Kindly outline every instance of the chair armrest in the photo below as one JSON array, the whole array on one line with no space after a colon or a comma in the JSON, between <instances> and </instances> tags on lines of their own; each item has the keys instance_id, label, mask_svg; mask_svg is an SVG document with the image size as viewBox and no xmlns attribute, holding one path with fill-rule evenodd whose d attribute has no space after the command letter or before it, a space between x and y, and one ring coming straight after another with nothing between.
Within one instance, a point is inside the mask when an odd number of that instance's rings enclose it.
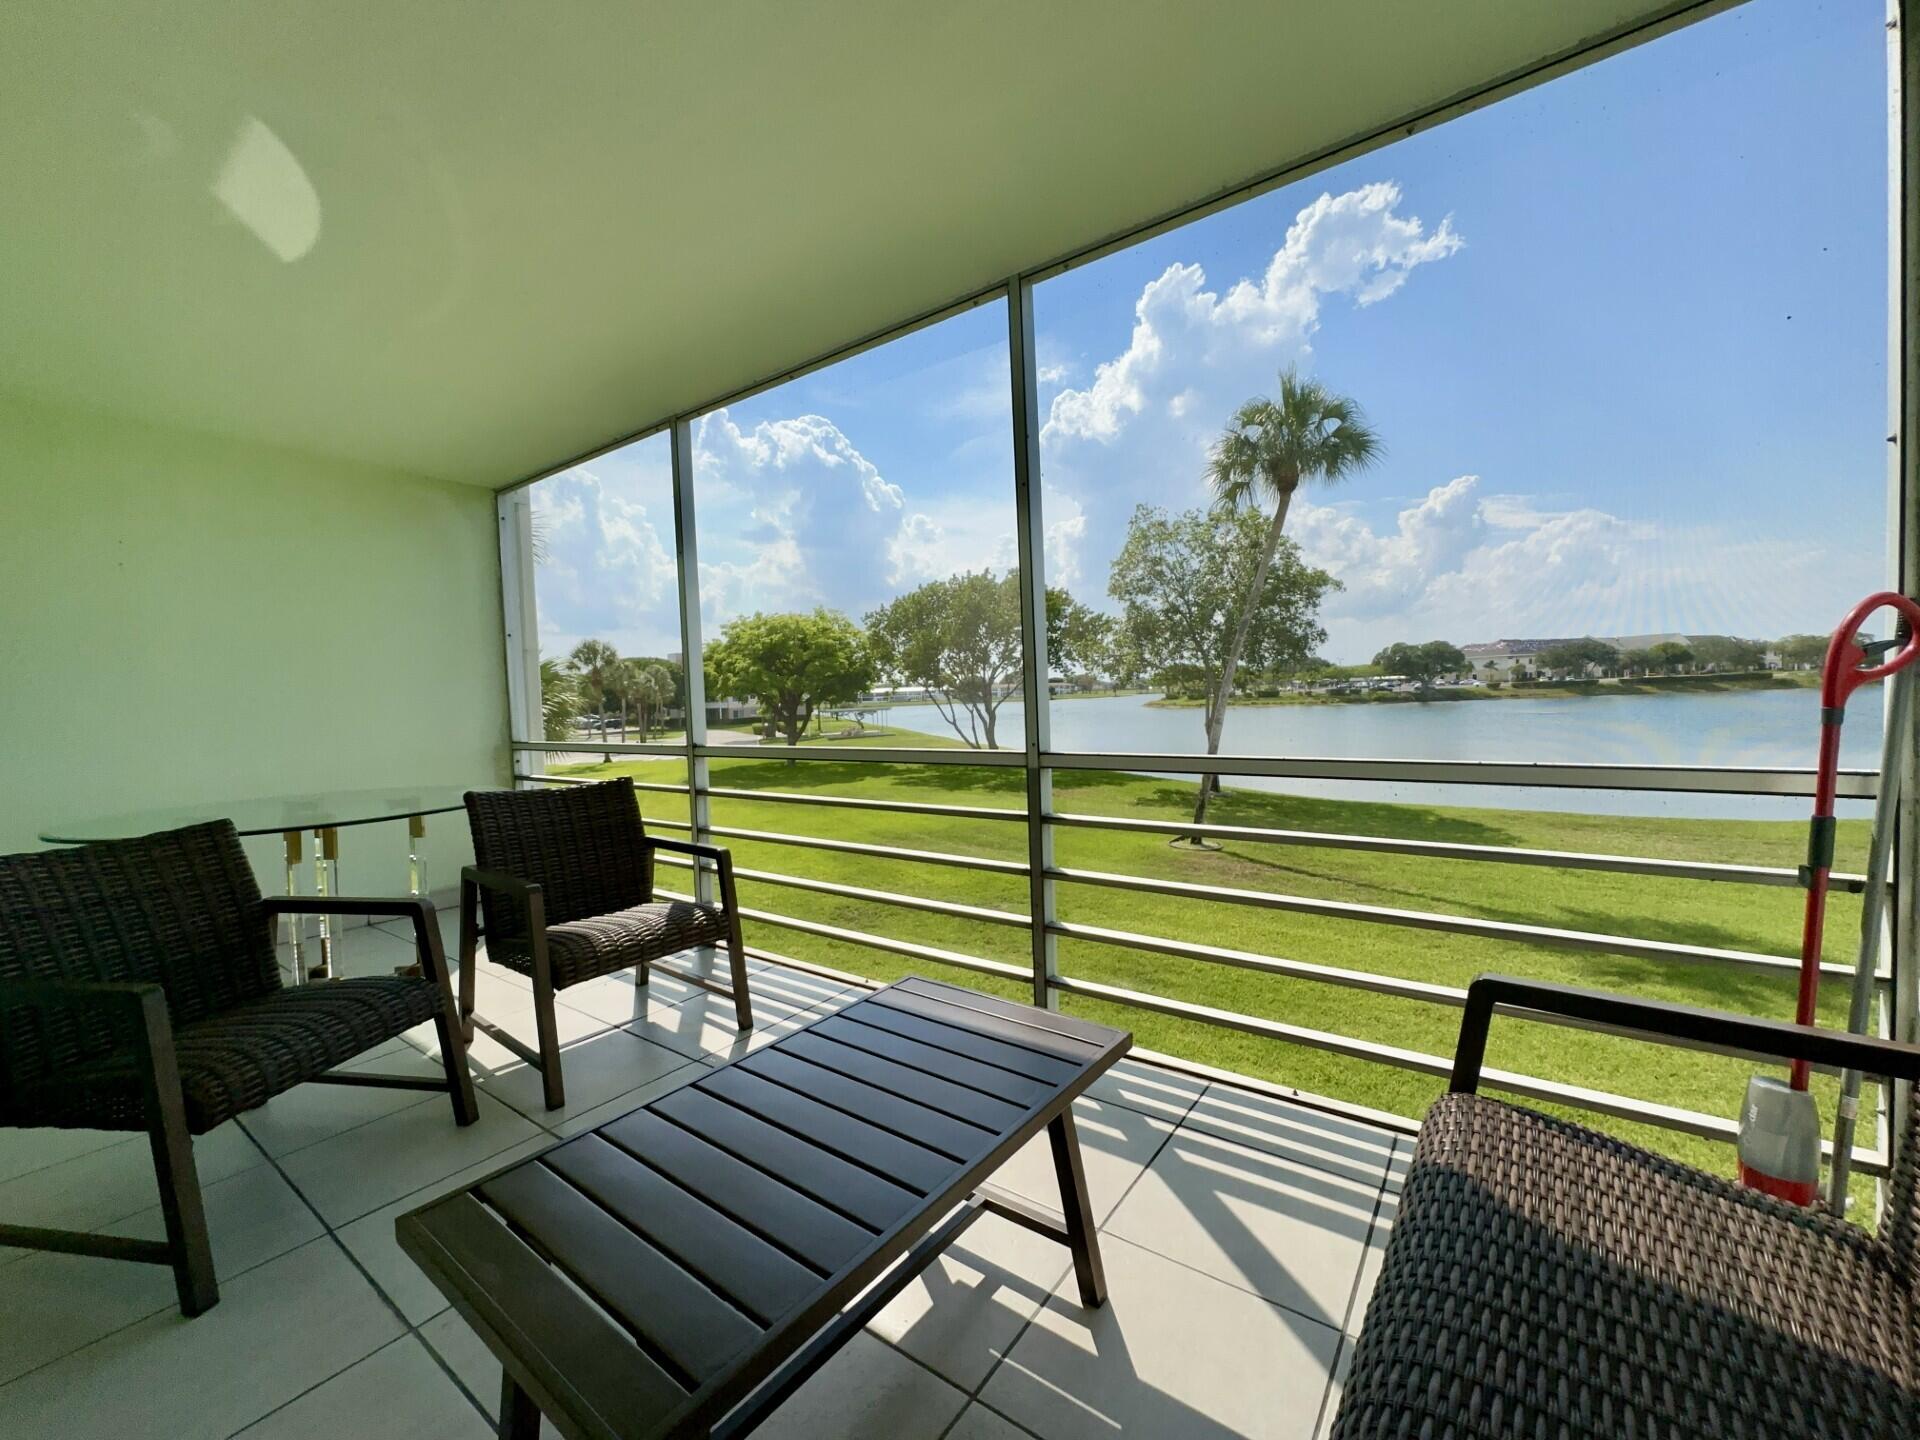
<instances>
[{"instance_id":1,"label":"chair armrest","mask_svg":"<svg viewBox=\"0 0 1920 1440\"><path fill-rule=\"evenodd\" d=\"M696 842L657 838L649 834L645 842L649 847L713 861L717 867L723 909L731 915L737 913L737 891L730 851L725 847Z\"/></svg>"},{"instance_id":2,"label":"chair armrest","mask_svg":"<svg viewBox=\"0 0 1920 1440\"><path fill-rule=\"evenodd\" d=\"M537 883L525 881L508 873L471 866L462 868L462 880L524 902L530 897L541 893L541 886Z\"/></svg>"},{"instance_id":3,"label":"chair armrest","mask_svg":"<svg viewBox=\"0 0 1920 1440\"><path fill-rule=\"evenodd\" d=\"M345 914L410 918L413 922L415 944L424 973L437 982L446 981L450 974L445 957L434 904L424 897L269 896L262 899L263 914L269 915Z\"/></svg>"},{"instance_id":4,"label":"chair armrest","mask_svg":"<svg viewBox=\"0 0 1920 1440\"><path fill-rule=\"evenodd\" d=\"M487 889L501 895L512 904L529 943L537 952L544 945L545 917L543 890L539 883L525 881L508 873L471 866L462 867L462 915L463 937L467 935L470 899L477 901L476 890Z\"/></svg>"},{"instance_id":5,"label":"chair armrest","mask_svg":"<svg viewBox=\"0 0 1920 1440\"><path fill-rule=\"evenodd\" d=\"M114 1044L130 1043L141 1060L141 1068L163 1090L169 1083L176 1092L179 1084L175 1067L170 1016L163 987L154 982L104 982L52 979L0 979L0 1018L11 1011L28 1010L43 1014L67 1012L102 1020L114 1027ZM0 1045L0 1073L11 1083L16 1078L5 1047Z\"/></svg>"},{"instance_id":6,"label":"chair armrest","mask_svg":"<svg viewBox=\"0 0 1920 1440\"><path fill-rule=\"evenodd\" d=\"M261 902L265 913L272 915L360 914L411 917L423 912L431 917L435 908L430 900L423 897L267 896Z\"/></svg>"},{"instance_id":7,"label":"chair armrest","mask_svg":"<svg viewBox=\"0 0 1920 1440\"><path fill-rule=\"evenodd\" d=\"M644 843L649 847L700 858L710 859L719 864L731 865L730 851L725 847L695 842L663 838L648 835Z\"/></svg>"},{"instance_id":8,"label":"chair armrest","mask_svg":"<svg viewBox=\"0 0 1920 1440\"><path fill-rule=\"evenodd\" d=\"M1495 1009L1575 1020L1669 1040L1787 1060L1802 1059L1814 1064L1920 1082L1920 1046L1713 1010L1498 975L1480 975L1469 986L1450 1086L1451 1091L1469 1093L1478 1089L1491 1019Z\"/></svg>"},{"instance_id":9,"label":"chair armrest","mask_svg":"<svg viewBox=\"0 0 1920 1440\"><path fill-rule=\"evenodd\" d=\"M87 1006L128 1016L144 1016L151 1002L158 1001L162 1018L166 1016L163 987L153 982L110 982L57 979L10 979L0 979L0 1011L11 1009L55 1009L73 1006Z\"/></svg>"}]
</instances>

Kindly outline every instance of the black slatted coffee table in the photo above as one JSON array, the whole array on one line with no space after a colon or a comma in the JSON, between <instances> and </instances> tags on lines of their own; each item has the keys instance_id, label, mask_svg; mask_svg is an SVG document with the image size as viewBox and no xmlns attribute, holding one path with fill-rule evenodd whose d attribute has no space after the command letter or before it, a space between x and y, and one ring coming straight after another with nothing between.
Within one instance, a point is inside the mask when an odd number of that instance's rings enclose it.
<instances>
[{"instance_id":1,"label":"black slatted coffee table","mask_svg":"<svg viewBox=\"0 0 1920 1440\"><path fill-rule=\"evenodd\" d=\"M1070 1102L1131 1047L1128 1033L943 984L907 978L620 1118L398 1218L397 1237L503 1363L501 1435L517 1440L537 1437L541 1414L575 1440L744 1434L792 1392L981 1214L996 1213L1069 1246L1083 1303L1104 1304L1105 1286ZM1063 1199L1060 1213L993 1186L988 1177L1042 1129L1048 1132Z\"/></svg>"}]
</instances>

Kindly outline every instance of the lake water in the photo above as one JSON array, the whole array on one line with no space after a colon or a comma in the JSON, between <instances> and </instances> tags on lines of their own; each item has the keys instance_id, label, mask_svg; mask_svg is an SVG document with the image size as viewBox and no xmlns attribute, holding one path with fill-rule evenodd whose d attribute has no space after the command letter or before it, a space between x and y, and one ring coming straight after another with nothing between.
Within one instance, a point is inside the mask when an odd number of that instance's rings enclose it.
<instances>
[{"instance_id":1,"label":"lake water","mask_svg":"<svg viewBox=\"0 0 1920 1440\"><path fill-rule=\"evenodd\" d=\"M1547 762L1811 767L1818 738L1818 691L1808 689L1514 700L1231 707L1221 750L1242 755ZM1799 819L1809 814L1809 800L1608 791L1230 777L1228 785L1339 798L1643 815ZM1144 695L1065 699L1051 706L1052 744L1056 751L1204 753L1202 709L1154 707ZM1881 728L1879 691L1874 687L1855 695L1842 736L1842 766L1871 769L1878 765ZM889 724L930 733L952 733L932 705L898 705L889 711ZM1001 743L1017 743L1025 719L1018 704L1008 702L999 715ZM1849 802L1841 814L1869 815L1866 802Z\"/></svg>"}]
</instances>

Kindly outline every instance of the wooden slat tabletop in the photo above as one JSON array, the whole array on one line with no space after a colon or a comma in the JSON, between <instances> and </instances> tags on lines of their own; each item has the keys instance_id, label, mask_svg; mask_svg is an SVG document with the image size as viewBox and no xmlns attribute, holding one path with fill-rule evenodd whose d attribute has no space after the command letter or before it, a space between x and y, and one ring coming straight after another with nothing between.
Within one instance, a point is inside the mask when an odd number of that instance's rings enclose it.
<instances>
[{"instance_id":1,"label":"wooden slat tabletop","mask_svg":"<svg viewBox=\"0 0 1920 1440\"><path fill-rule=\"evenodd\" d=\"M561 1433L587 1440L628 1440L704 1433L826 1327L840 1311L1127 1051L1127 1033L936 982L908 979L874 993L637 1110L406 1215L396 1223L400 1239Z\"/></svg>"}]
</instances>

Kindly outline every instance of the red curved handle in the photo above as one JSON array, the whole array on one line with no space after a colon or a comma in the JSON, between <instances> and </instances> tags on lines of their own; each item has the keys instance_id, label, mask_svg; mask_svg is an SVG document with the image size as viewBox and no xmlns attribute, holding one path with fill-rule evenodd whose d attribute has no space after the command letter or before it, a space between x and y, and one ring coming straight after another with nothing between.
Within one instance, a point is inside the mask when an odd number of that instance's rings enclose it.
<instances>
[{"instance_id":1,"label":"red curved handle","mask_svg":"<svg viewBox=\"0 0 1920 1440\"><path fill-rule=\"evenodd\" d=\"M1898 592L1879 592L1859 602L1835 631L1829 645L1823 669L1823 705L1842 706L1850 694L1861 685L1889 677L1920 658L1920 603ZM1905 644L1892 657L1876 667L1861 667L1865 654L1853 639L1868 617L1881 608L1893 608L1907 620L1909 633Z\"/></svg>"}]
</instances>

